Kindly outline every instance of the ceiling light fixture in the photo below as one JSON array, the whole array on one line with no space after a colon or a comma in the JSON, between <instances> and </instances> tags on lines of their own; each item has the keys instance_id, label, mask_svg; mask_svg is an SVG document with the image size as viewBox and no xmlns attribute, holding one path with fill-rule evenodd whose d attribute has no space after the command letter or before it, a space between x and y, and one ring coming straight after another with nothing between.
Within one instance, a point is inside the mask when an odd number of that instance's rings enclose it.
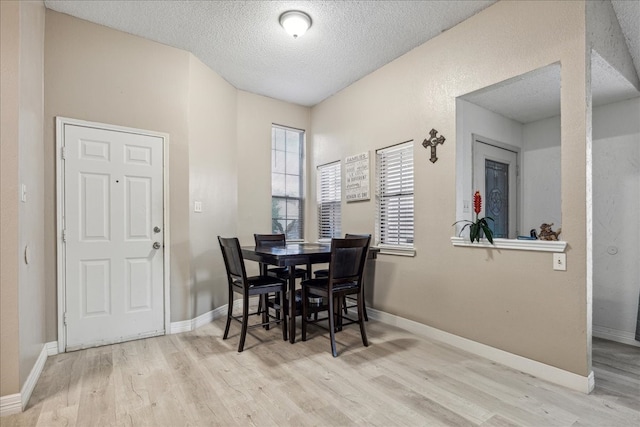
<instances>
[{"instance_id":1,"label":"ceiling light fixture","mask_svg":"<svg viewBox=\"0 0 640 427\"><path fill-rule=\"evenodd\" d=\"M280 16L279 21L281 25L285 30L289 34L295 38L297 38L305 34L305 33L311 25L311 18L306 13L299 11L287 11Z\"/></svg>"}]
</instances>

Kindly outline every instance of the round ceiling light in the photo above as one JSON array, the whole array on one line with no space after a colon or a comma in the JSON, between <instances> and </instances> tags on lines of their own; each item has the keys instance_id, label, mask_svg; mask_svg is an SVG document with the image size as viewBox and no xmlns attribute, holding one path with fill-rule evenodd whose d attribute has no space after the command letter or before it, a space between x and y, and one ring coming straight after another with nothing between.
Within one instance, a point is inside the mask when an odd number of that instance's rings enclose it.
<instances>
[{"instance_id":1,"label":"round ceiling light","mask_svg":"<svg viewBox=\"0 0 640 427\"><path fill-rule=\"evenodd\" d=\"M285 30L289 34L295 38L302 36L308 29L311 25L311 18L306 13L299 11L287 11L282 14L279 19L280 24Z\"/></svg>"}]
</instances>

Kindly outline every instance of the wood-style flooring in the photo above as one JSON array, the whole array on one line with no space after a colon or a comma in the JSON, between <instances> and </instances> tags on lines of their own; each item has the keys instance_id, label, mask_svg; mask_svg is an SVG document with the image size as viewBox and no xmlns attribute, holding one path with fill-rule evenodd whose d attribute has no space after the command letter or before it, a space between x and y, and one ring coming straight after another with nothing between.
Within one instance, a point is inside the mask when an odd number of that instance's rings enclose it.
<instances>
[{"instance_id":1,"label":"wood-style flooring","mask_svg":"<svg viewBox=\"0 0 640 427\"><path fill-rule=\"evenodd\" d=\"M375 321L366 323L370 346L362 347L357 324L337 334L339 358L332 358L327 332L313 328L309 340L292 345L282 340L280 328L250 330L243 353L237 353L239 325L233 322L229 340L222 341L224 321L219 319L192 332L153 338L52 356L48 360L25 413L1 418L2 426L288 426L474 426L640 426L640 349L594 339L594 363L596 390L590 395L568 390L438 342L417 337L406 331Z\"/></svg>"}]
</instances>

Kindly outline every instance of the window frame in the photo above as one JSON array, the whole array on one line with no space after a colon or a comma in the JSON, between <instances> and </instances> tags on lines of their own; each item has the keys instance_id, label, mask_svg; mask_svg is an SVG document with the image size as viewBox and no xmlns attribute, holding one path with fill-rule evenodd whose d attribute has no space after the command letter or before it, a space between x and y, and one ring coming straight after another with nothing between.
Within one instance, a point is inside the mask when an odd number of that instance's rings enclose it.
<instances>
[{"instance_id":1,"label":"window frame","mask_svg":"<svg viewBox=\"0 0 640 427\"><path fill-rule=\"evenodd\" d=\"M304 241L304 175L305 171L304 154L306 131L302 129L295 128L272 123L271 169L271 202L272 210L271 214L272 230L273 233L279 233L283 232L286 236L286 240L291 242L300 241ZM299 144L298 165L297 174L288 174L286 167L286 146L285 149L285 171L283 175L287 175L298 176L298 196L274 194L274 175L283 173L279 172L274 172L273 167L275 161L274 156L277 151L274 131L281 130L298 133L299 137ZM277 230L274 226L275 222L283 220L287 222L290 218L285 211L284 216L274 217L274 202L277 200L286 202L291 200L298 202L298 214L297 219L299 222L298 230L300 234L296 237L289 237L286 225L283 231ZM285 182L285 193L287 193L286 188Z\"/></svg>"},{"instance_id":2,"label":"window frame","mask_svg":"<svg viewBox=\"0 0 640 427\"><path fill-rule=\"evenodd\" d=\"M375 240L381 254L387 254L409 256L415 256L415 179L414 140L409 140L401 143L376 150L376 217ZM387 212L389 203L385 202L393 199L394 204L401 210L394 216L398 218L390 220ZM391 233L396 238L391 238L389 229L390 225L397 231ZM384 183L389 181L390 176L395 183L390 186ZM402 207L408 203L410 203L410 208ZM403 238L409 241L404 243L400 242ZM401 168L398 170L390 170L394 168ZM406 218L409 213L411 218Z\"/></svg>"},{"instance_id":3,"label":"window frame","mask_svg":"<svg viewBox=\"0 0 640 427\"><path fill-rule=\"evenodd\" d=\"M317 174L317 189L318 241L323 242L329 241L333 238L337 238L341 237L342 201L342 166L340 160L316 166ZM329 204L329 210L333 211L327 215L329 216L326 224L323 220L324 216L323 209L325 204ZM330 231L327 236L323 231L328 229ZM327 187L331 188L326 193L323 189ZM329 196L327 200L323 200L325 196ZM327 183L325 179L329 180Z\"/></svg>"}]
</instances>

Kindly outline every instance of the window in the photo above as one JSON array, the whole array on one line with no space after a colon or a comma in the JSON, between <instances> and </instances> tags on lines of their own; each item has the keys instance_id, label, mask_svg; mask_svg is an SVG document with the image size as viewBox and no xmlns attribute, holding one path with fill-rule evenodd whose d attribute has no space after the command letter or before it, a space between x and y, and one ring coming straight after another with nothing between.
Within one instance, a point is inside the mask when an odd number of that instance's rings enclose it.
<instances>
[{"instance_id":1,"label":"window","mask_svg":"<svg viewBox=\"0 0 640 427\"><path fill-rule=\"evenodd\" d=\"M335 162L330 164L318 166L318 187L317 191L318 205L318 235L319 239L329 239L341 236L341 167L340 162Z\"/></svg>"},{"instance_id":2,"label":"window","mask_svg":"<svg viewBox=\"0 0 640 427\"><path fill-rule=\"evenodd\" d=\"M285 233L287 240L303 240L303 151L304 131L280 126L272 125L272 233Z\"/></svg>"},{"instance_id":3,"label":"window","mask_svg":"<svg viewBox=\"0 0 640 427\"><path fill-rule=\"evenodd\" d=\"M377 206L376 243L382 246L388 246L399 249L412 249L414 241L414 178L413 155L413 140L376 151L377 198L376 196Z\"/></svg>"}]
</instances>

